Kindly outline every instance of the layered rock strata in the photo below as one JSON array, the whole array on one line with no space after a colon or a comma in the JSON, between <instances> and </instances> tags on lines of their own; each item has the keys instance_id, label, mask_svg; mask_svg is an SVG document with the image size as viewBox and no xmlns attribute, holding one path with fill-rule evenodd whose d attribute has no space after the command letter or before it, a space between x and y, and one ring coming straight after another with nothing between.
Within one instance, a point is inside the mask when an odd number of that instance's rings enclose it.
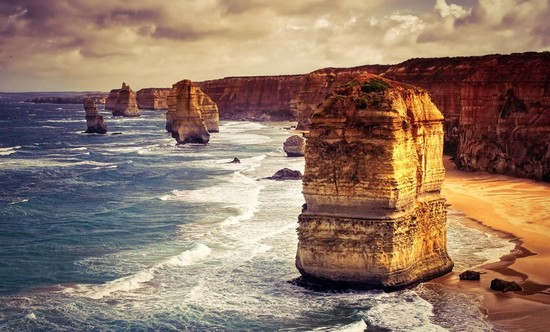
<instances>
[{"instance_id":1,"label":"layered rock strata","mask_svg":"<svg viewBox=\"0 0 550 332\"><path fill-rule=\"evenodd\" d=\"M201 90L199 86L193 86L194 92L196 96L198 105L201 111L201 115L206 127L209 132L219 132L219 111L216 103L206 94Z\"/></svg>"},{"instance_id":2,"label":"layered rock strata","mask_svg":"<svg viewBox=\"0 0 550 332\"><path fill-rule=\"evenodd\" d=\"M167 98L168 110L166 114L166 128L176 140L178 144L195 143L205 144L209 142L210 135L201 114L201 109L199 105L199 101L201 93L199 88L192 85L191 80L183 80L173 85L170 93Z\"/></svg>"},{"instance_id":3,"label":"layered rock strata","mask_svg":"<svg viewBox=\"0 0 550 332\"><path fill-rule=\"evenodd\" d=\"M102 117L99 113L95 103L94 99L88 98L90 99L84 99L83 104L85 112L85 116L87 125L86 133L92 133L105 134L107 131L107 126Z\"/></svg>"},{"instance_id":4,"label":"layered rock strata","mask_svg":"<svg viewBox=\"0 0 550 332\"><path fill-rule=\"evenodd\" d=\"M106 110L111 110L113 116L135 117L140 116L135 93L130 87L123 82L121 89L115 89L111 90L106 100L105 107Z\"/></svg>"},{"instance_id":5,"label":"layered rock strata","mask_svg":"<svg viewBox=\"0 0 550 332\"><path fill-rule=\"evenodd\" d=\"M199 82L196 83L217 105L219 109L220 119L225 120L279 121L295 120L298 116L291 106L292 100L296 97L302 86L303 75L282 75L280 76L261 76L239 77L228 77L221 79Z\"/></svg>"},{"instance_id":6,"label":"layered rock strata","mask_svg":"<svg viewBox=\"0 0 550 332\"><path fill-rule=\"evenodd\" d=\"M412 59L391 67L383 76L420 86L428 90L432 96L434 102L445 115L445 139L449 154L453 154L457 166L462 169L476 171L485 171L541 180L550 181L550 52L537 53L531 52L519 54L448 58Z\"/></svg>"},{"instance_id":7,"label":"layered rock strata","mask_svg":"<svg viewBox=\"0 0 550 332\"><path fill-rule=\"evenodd\" d=\"M170 88L145 88L137 91L136 96L137 103L139 109L164 110L168 109L167 101L167 97L171 90Z\"/></svg>"},{"instance_id":8,"label":"layered rock strata","mask_svg":"<svg viewBox=\"0 0 550 332\"><path fill-rule=\"evenodd\" d=\"M285 141L283 145L283 149L289 158L290 157L300 157L304 156L305 152L305 140L303 137L296 135L292 135Z\"/></svg>"},{"instance_id":9,"label":"layered rock strata","mask_svg":"<svg viewBox=\"0 0 550 332\"><path fill-rule=\"evenodd\" d=\"M375 75L365 74L353 81L335 89L312 115L310 132L307 136L303 188L306 205L299 219L296 265L304 281L332 287L382 288L394 289L439 276L451 271L453 264L446 251L446 218L445 199L439 194L444 175L442 158L443 142L443 116L431 101L427 92L410 86L383 79Z\"/></svg>"}]
</instances>

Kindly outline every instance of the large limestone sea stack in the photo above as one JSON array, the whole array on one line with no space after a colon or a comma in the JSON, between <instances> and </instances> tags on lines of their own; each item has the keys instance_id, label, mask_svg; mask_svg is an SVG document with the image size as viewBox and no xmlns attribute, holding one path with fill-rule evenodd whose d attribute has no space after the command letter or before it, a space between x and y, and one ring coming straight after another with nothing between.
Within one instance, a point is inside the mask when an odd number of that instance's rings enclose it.
<instances>
[{"instance_id":1,"label":"large limestone sea stack","mask_svg":"<svg viewBox=\"0 0 550 332\"><path fill-rule=\"evenodd\" d=\"M208 144L210 135L202 116L201 108L199 104L202 93L198 87L192 85L191 80L183 80L173 85L174 86L167 98L168 111L166 114L166 130L172 133L172 137L175 138L178 144L195 143Z\"/></svg>"},{"instance_id":2,"label":"large limestone sea stack","mask_svg":"<svg viewBox=\"0 0 550 332\"><path fill-rule=\"evenodd\" d=\"M113 116L135 117L140 116L135 92L131 90L130 86L123 82L121 89L115 89L111 90L106 100L105 110L111 110Z\"/></svg>"},{"instance_id":3,"label":"large limestone sea stack","mask_svg":"<svg viewBox=\"0 0 550 332\"><path fill-rule=\"evenodd\" d=\"M312 115L310 132L307 137L303 189L306 204L299 220L296 265L302 276L303 281L330 287L378 288L395 289L445 274L452 270L453 264L446 251L446 218L445 199L439 194L444 175L442 158L443 140L443 116L431 101L426 92L414 87L387 80L375 75L363 74L354 80L335 89Z\"/></svg>"}]
</instances>

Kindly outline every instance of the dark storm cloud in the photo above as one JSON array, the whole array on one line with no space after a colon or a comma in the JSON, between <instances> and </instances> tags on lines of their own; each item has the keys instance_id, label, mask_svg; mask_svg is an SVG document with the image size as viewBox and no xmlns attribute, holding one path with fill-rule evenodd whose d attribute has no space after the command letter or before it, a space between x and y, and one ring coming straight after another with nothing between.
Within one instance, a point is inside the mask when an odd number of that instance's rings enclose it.
<instances>
[{"instance_id":1,"label":"dark storm cloud","mask_svg":"<svg viewBox=\"0 0 550 332\"><path fill-rule=\"evenodd\" d=\"M422 57L548 50L548 0L423 0L412 2L408 0L376 0L368 1L346 0L162 0L113 0L106 2L91 0L0 0L0 77L16 77L21 87L39 82L51 87L57 83L61 89L77 89L78 83L87 89L108 89L118 86L122 80L130 81L133 86L168 86L184 77L196 80L234 75L301 73L328 66L350 66L371 63L396 63L412 57ZM2 81L0 89L13 88L13 82ZM103 79L92 81L85 79L88 74Z\"/></svg>"}]
</instances>

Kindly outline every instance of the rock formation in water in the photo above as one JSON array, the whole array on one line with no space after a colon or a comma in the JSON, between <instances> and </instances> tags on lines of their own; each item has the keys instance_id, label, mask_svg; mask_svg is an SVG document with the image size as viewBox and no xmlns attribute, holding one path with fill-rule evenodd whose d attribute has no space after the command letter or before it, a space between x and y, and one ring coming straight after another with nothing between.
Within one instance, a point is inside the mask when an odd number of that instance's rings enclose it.
<instances>
[{"instance_id":1,"label":"rock formation in water","mask_svg":"<svg viewBox=\"0 0 550 332\"><path fill-rule=\"evenodd\" d=\"M474 171L478 170L548 181L550 181L550 52L537 53L531 52L519 54L448 58L412 59L392 67L384 73L385 77L419 86L429 91L434 102L445 116L445 138L449 153L453 153L455 162L459 168Z\"/></svg>"},{"instance_id":2,"label":"rock formation in water","mask_svg":"<svg viewBox=\"0 0 550 332\"><path fill-rule=\"evenodd\" d=\"M85 116L87 125L86 133L92 133L105 134L107 131L107 126L102 117L99 113L94 100L95 99L84 99L83 104L85 112Z\"/></svg>"},{"instance_id":3,"label":"rock formation in water","mask_svg":"<svg viewBox=\"0 0 550 332\"><path fill-rule=\"evenodd\" d=\"M302 174L300 171L287 168L284 168L279 170L272 176L264 178L265 179L279 181L294 180L298 180L302 179Z\"/></svg>"},{"instance_id":4,"label":"rock formation in water","mask_svg":"<svg viewBox=\"0 0 550 332\"><path fill-rule=\"evenodd\" d=\"M137 103L139 109L165 110L169 109L168 108L167 101L167 97L171 90L170 88L145 88L137 91L136 96Z\"/></svg>"},{"instance_id":5,"label":"rock formation in water","mask_svg":"<svg viewBox=\"0 0 550 332\"><path fill-rule=\"evenodd\" d=\"M105 110L111 110L113 116L135 117L140 116L139 111L137 104L135 91L131 90L129 85L122 83L121 89L115 89L111 90L107 98L105 105Z\"/></svg>"},{"instance_id":6,"label":"rock formation in water","mask_svg":"<svg viewBox=\"0 0 550 332\"><path fill-rule=\"evenodd\" d=\"M183 80L173 85L174 86L167 98L168 110L166 114L166 128L176 140L178 144L193 143L207 144L209 140L210 135L201 116L201 109L199 105L200 93L200 89L192 84L190 80Z\"/></svg>"},{"instance_id":7,"label":"rock formation in water","mask_svg":"<svg viewBox=\"0 0 550 332\"><path fill-rule=\"evenodd\" d=\"M306 205L299 219L296 265L304 282L336 287L380 288L393 289L436 277L451 271L453 264L446 251L446 216L445 199L439 194L444 175L442 158L443 144L443 116L431 101L427 92L411 86L390 81L375 75L365 74L335 89L311 117L311 130L307 136L303 188Z\"/></svg>"},{"instance_id":8,"label":"rock formation in water","mask_svg":"<svg viewBox=\"0 0 550 332\"><path fill-rule=\"evenodd\" d=\"M296 135L292 135L284 142L283 147L284 150L288 157L300 157L304 156L305 152L305 140L303 137Z\"/></svg>"}]
</instances>

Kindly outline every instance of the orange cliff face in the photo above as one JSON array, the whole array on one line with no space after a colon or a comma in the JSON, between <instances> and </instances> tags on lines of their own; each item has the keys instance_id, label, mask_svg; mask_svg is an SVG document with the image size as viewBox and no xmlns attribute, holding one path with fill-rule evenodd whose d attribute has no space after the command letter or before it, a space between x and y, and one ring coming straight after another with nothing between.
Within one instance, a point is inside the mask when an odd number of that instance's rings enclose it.
<instances>
[{"instance_id":1,"label":"orange cliff face","mask_svg":"<svg viewBox=\"0 0 550 332\"><path fill-rule=\"evenodd\" d=\"M434 102L445 116L445 138L448 151L452 153L458 167L468 170L504 174L541 180L550 181L550 52L503 55L491 55L476 57L441 58L429 59L412 59L392 67L384 73L385 77L419 86L429 91Z\"/></svg>"},{"instance_id":2,"label":"orange cliff face","mask_svg":"<svg viewBox=\"0 0 550 332\"><path fill-rule=\"evenodd\" d=\"M294 99L298 94L302 87L303 75L285 75L281 76L261 76L239 77L229 77L220 79L194 83L218 105L220 120L241 120L264 121L295 121L298 116L291 105Z\"/></svg>"},{"instance_id":3,"label":"orange cliff face","mask_svg":"<svg viewBox=\"0 0 550 332\"><path fill-rule=\"evenodd\" d=\"M171 90L170 88L145 88L137 91L136 95L136 99L138 104L139 109L165 110L169 109L168 108L167 101L167 97Z\"/></svg>"}]
</instances>

